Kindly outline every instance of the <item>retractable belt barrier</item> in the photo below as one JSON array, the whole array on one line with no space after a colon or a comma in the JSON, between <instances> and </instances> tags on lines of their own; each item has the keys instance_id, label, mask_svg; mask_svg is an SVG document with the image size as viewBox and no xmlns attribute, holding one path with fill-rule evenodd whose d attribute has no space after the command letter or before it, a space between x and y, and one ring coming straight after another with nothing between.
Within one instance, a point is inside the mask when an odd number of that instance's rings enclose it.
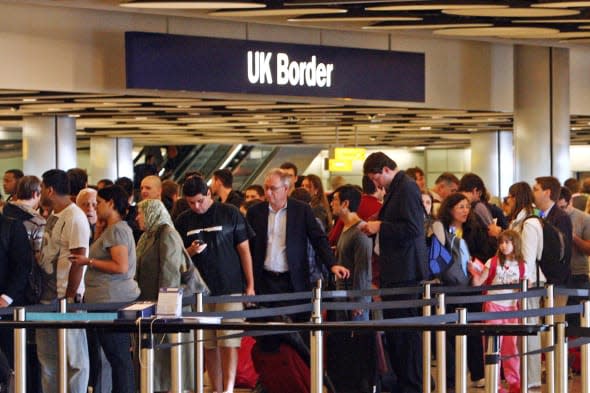
<instances>
[{"instance_id":1,"label":"retractable belt barrier","mask_svg":"<svg viewBox=\"0 0 590 393\"><path fill-rule=\"evenodd\" d=\"M321 362L322 332L339 331L377 331L403 330L420 332L430 341L429 331L437 331L437 354L445 352L444 347L438 348L439 343L445 334L457 335L457 344L461 352L466 352L462 336L469 335L490 336L488 352L486 356L486 383L491 393L497 390L497 367L500 360L508 358L499 356L496 342L499 335L524 336L547 332L553 337L553 326L534 324L502 325L472 323L500 319L521 319L539 317L552 319L553 315L580 313L584 320L588 320L589 306L577 305L551 308L553 294L581 297L590 297L590 290L552 287L527 289L525 285L511 285L476 287L444 287L427 285L418 287L405 287L356 291L322 291L317 288L312 292L248 296L201 296L183 298L183 305L197 305L197 312L184 313L182 319L164 320L160 318L131 321L115 321L117 314L113 312L134 302L90 304L65 304L65 300L60 303L29 306L24 309L15 307L0 310L0 327L15 327L15 353L24 351L20 344L27 328L67 329L74 328L98 328L124 332L138 332L143 344L141 359L149 363L151 350L153 362L153 350L170 348L174 351L187 344L202 345L202 336L195 335L195 340L181 342L175 338L171 343L156 345L149 338L155 333L174 333L195 330L239 330L244 332L217 338L226 339L248 335L256 337L272 334L283 334L305 331L312 332L312 393L321 392L323 369ZM366 321L326 322L321 319L321 311L363 309L374 310L422 308L424 316ZM455 314L445 314L445 305L457 305L497 300L519 300L547 296L545 308L504 312L484 312L466 313L462 308ZM554 345L514 356L526 357L533 354L554 352L558 367L548 373L555 371L555 384L562 390L563 366L559 359L568 343L565 338ZM557 324L558 335L575 335L581 337L570 342L570 347L582 347L585 352L590 346L590 321L587 327L578 328ZM202 304L229 303L263 304L269 308L246 309L242 311L214 312L202 312ZM312 322L251 322L256 319L311 312ZM22 362L14 362L19 369L16 374L17 393L25 393ZM360 302L347 300L366 296L379 296L386 301L377 302ZM458 392L467 390L464 375L456 375ZM523 291L504 294L486 294L489 290L519 289ZM221 317L221 323L206 323L199 321L199 317ZM142 377L142 392L150 392L150 376ZM436 305L438 315L430 315L429 309ZM583 384L590 384L590 374L583 379ZM202 392L202 386L195 386L195 392ZM458 352L459 362L466 355ZM439 372L446 372L439 361ZM278 307L267 306L282 301ZM248 321L229 321L243 318ZM437 375L438 382L445 375ZM202 374L197 380L202 384ZM176 376L181 371L173 370ZM437 296L430 299L431 293ZM430 390L430 385L423 388Z\"/></svg>"}]
</instances>

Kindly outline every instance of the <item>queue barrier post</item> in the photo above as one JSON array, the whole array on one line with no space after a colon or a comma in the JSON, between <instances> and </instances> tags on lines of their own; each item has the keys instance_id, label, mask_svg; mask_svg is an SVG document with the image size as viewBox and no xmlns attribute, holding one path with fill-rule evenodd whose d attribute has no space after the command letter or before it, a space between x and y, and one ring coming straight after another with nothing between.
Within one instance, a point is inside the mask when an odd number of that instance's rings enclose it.
<instances>
[{"instance_id":1,"label":"queue barrier post","mask_svg":"<svg viewBox=\"0 0 590 393\"><path fill-rule=\"evenodd\" d=\"M526 392L528 388L528 357L523 355L520 359L520 374L521 392ZM520 344L519 349L520 353L523 354L528 352L528 347L527 336L520 336L518 340ZM521 280L521 292L523 293L527 292L528 288L528 279ZM522 311L526 311L528 308L527 301L526 297L520 301L520 307ZM521 319L521 324L527 324L527 317Z\"/></svg>"},{"instance_id":2,"label":"queue barrier post","mask_svg":"<svg viewBox=\"0 0 590 393\"><path fill-rule=\"evenodd\" d=\"M67 329L58 329L58 392L63 393L67 393L68 388L67 367L67 339L66 341ZM59 300L59 312L65 314L67 311L67 298L63 298Z\"/></svg>"},{"instance_id":3,"label":"queue barrier post","mask_svg":"<svg viewBox=\"0 0 590 393\"><path fill-rule=\"evenodd\" d=\"M182 342L181 337L181 333L171 333L170 336L170 341L173 345L170 352L171 360L170 366L171 368L170 372L171 380L171 393L183 393L183 386L182 382L183 380L181 363L182 365L182 346L179 344Z\"/></svg>"},{"instance_id":4,"label":"queue barrier post","mask_svg":"<svg viewBox=\"0 0 590 393\"><path fill-rule=\"evenodd\" d=\"M555 361L554 350L549 352L545 353L546 385L545 393L555 393ZM550 314L545 317L545 324L548 325L548 329L544 334L545 339L541 341L544 341L543 346L551 347L555 344L554 335L554 315ZM551 284L546 284L546 295L544 307L547 308L554 308L554 286Z\"/></svg>"},{"instance_id":5,"label":"queue barrier post","mask_svg":"<svg viewBox=\"0 0 590 393\"><path fill-rule=\"evenodd\" d=\"M590 344L585 344L581 346L581 383L582 393L590 393ZM582 302L583 306L581 317L581 327L590 327L590 301L587 300Z\"/></svg>"},{"instance_id":6,"label":"queue barrier post","mask_svg":"<svg viewBox=\"0 0 590 393\"><path fill-rule=\"evenodd\" d=\"M149 333L143 333L141 339L140 368L141 372L140 381L140 393L154 393L154 361L153 334Z\"/></svg>"},{"instance_id":7,"label":"queue barrier post","mask_svg":"<svg viewBox=\"0 0 590 393\"><path fill-rule=\"evenodd\" d=\"M14 331L14 371L15 393L26 393L26 329L22 328L16 328ZM15 321L25 321L25 314L26 316L25 308L19 307L14 310L13 317Z\"/></svg>"},{"instance_id":8,"label":"queue barrier post","mask_svg":"<svg viewBox=\"0 0 590 393\"><path fill-rule=\"evenodd\" d=\"M202 328L194 330L194 335L195 379L195 393L204 393L204 345L203 341L204 335ZM203 293L195 293L195 304L196 312L200 313L203 312Z\"/></svg>"},{"instance_id":9,"label":"queue barrier post","mask_svg":"<svg viewBox=\"0 0 590 393\"><path fill-rule=\"evenodd\" d=\"M323 332L320 330L312 330L310 337L310 350L311 356L310 360L311 376L311 393L322 393L323 389ZM316 324L321 325L322 321L321 310L321 289L322 283L319 279L316 286L313 290L313 296L312 300L313 304L313 309L311 318L311 322Z\"/></svg>"},{"instance_id":10,"label":"queue barrier post","mask_svg":"<svg viewBox=\"0 0 590 393\"><path fill-rule=\"evenodd\" d=\"M431 393L431 378L430 374L431 366L431 332L425 329L422 333L422 347L423 353L422 357L423 375L423 393ZM431 284L425 283L423 289L423 300L431 300ZM423 306L422 313L423 316L431 316L431 307L428 303Z\"/></svg>"},{"instance_id":11,"label":"queue barrier post","mask_svg":"<svg viewBox=\"0 0 590 393\"><path fill-rule=\"evenodd\" d=\"M485 356L485 393L498 393L499 377L499 365L500 361L499 346L499 336L487 336L487 350Z\"/></svg>"},{"instance_id":12,"label":"queue barrier post","mask_svg":"<svg viewBox=\"0 0 590 393\"><path fill-rule=\"evenodd\" d=\"M436 339L436 357L437 367L436 384L438 393L446 393L446 331L440 330L435 333ZM445 293L437 293L436 315L445 315Z\"/></svg>"},{"instance_id":13,"label":"queue barrier post","mask_svg":"<svg viewBox=\"0 0 590 393\"><path fill-rule=\"evenodd\" d=\"M467 335L457 335L455 339L455 393L467 393ZM456 311L458 315L458 324L467 325L467 310L464 308L458 308Z\"/></svg>"},{"instance_id":14,"label":"queue barrier post","mask_svg":"<svg viewBox=\"0 0 590 393\"><path fill-rule=\"evenodd\" d=\"M558 322L556 325L556 332L557 340L555 348L555 372L556 390L560 393L568 393L568 361L567 338L565 332L566 326L566 322Z\"/></svg>"}]
</instances>

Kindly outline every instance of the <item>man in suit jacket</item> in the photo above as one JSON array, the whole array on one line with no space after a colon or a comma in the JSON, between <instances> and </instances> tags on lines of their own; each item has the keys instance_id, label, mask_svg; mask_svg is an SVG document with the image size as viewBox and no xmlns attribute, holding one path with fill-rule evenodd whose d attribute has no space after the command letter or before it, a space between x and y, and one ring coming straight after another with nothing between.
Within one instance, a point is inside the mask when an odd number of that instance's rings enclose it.
<instances>
[{"instance_id":1,"label":"man in suit jacket","mask_svg":"<svg viewBox=\"0 0 590 393\"><path fill-rule=\"evenodd\" d=\"M248 210L247 220L257 235L251 241L250 249L252 254L255 284L258 293L263 294L310 290L309 265L307 251L308 239L316 253L316 258L333 272L339 278L347 278L350 271L336 263L325 234L317 222L309 205L287 197L291 179L287 173L280 169L272 169L266 175L264 185L267 201L253 206Z\"/></svg>"},{"instance_id":2,"label":"man in suit jacket","mask_svg":"<svg viewBox=\"0 0 590 393\"><path fill-rule=\"evenodd\" d=\"M568 271L568 276L571 275L570 264L572 251L573 231L573 226L570 217L561 209L556 204L561 194L561 185L557 178L549 176L535 178L536 182L533 187L533 194L536 207L540 209L540 216L545 220L558 228L563 235L565 243L565 260ZM557 295L555 298L555 307L566 306L568 296L565 295ZM564 321L564 315L555 315L556 322L560 322ZM551 283L551 279L547 276L547 282ZM568 284L566 283L554 283L560 285Z\"/></svg>"},{"instance_id":3,"label":"man in suit jacket","mask_svg":"<svg viewBox=\"0 0 590 393\"><path fill-rule=\"evenodd\" d=\"M368 235L377 235L377 242L381 288L412 286L427 278L427 255L424 230L424 214L420 191L416 183L397 167L395 162L381 151L368 156L364 163L363 171L377 186L386 188L387 192L377 220L367 222L360 229ZM408 393L417 393L422 391L422 345L420 332L409 332L391 331L387 333L389 354L392 359L404 359L392 363L399 385L397 391ZM415 307L405 309L384 310L384 318L416 317L421 315ZM397 295L383 298L385 300L416 300L418 295Z\"/></svg>"}]
</instances>

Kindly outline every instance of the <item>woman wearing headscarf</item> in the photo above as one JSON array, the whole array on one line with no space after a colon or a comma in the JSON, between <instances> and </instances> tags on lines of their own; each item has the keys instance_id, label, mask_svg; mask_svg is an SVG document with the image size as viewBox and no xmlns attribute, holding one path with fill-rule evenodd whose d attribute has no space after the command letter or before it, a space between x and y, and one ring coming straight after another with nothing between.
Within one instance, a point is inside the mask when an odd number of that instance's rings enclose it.
<instances>
[{"instance_id":1,"label":"woman wearing headscarf","mask_svg":"<svg viewBox=\"0 0 590 393\"><path fill-rule=\"evenodd\" d=\"M159 288L168 287L177 288L181 286L181 265L185 262L184 247L181 237L175 229L168 211L165 206L160 200L147 199L139 202L137 219L139 226L144 232L139 239L136 252L137 256L137 281L141 291L140 300L157 301ZM170 387L170 353L168 349L155 351L154 384L154 391L168 391ZM184 388L189 390L193 386L192 345L182 345L183 361ZM182 340L187 342L191 339L189 334L182 334ZM160 343L163 339L163 335L155 335L155 342Z\"/></svg>"}]
</instances>

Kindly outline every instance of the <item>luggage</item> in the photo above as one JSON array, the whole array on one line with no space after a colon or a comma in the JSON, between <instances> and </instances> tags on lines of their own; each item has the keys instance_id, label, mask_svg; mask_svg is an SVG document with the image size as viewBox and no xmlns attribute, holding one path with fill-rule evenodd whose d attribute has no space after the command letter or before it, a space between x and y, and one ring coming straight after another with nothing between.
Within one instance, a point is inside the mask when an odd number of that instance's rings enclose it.
<instances>
[{"instance_id":1,"label":"luggage","mask_svg":"<svg viewBox=\"0 0 590 393\"><path fill-rule=\"evenodd\" d=\"M252 389L256 386L259 376L254 366L252 358L252 350L255 344L255 340L249 336L244 336L241 341L241 345L238 354L238 364L236 372L235 386L241 388L247 388Z\"/></svg>"},{"instance_id":2,"label":"luggage","mask_svg":"<svg viewBox=\"0 0 590 393\"><path fill-rule=\"evenodd\" d=\"M310 369L306 363L295 349L290 345L283 342L279 342L278 347L273 351L268 350L258 343L254 347L252 351L252 357L255 369L259 374L259 381L265 389L267 393L310 393Z\"/></svg>"}]
</instances>

